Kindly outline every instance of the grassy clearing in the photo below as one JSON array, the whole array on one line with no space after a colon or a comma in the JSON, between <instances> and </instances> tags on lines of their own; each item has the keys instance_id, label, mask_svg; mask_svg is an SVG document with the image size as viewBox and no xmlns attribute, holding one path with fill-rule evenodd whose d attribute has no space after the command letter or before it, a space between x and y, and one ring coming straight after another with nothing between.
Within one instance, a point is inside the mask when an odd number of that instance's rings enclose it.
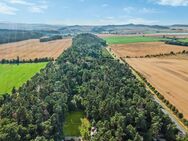
<instances>
[{"instance_id":1,"label":"grassy clearing","mask_svg":"<svg viewBox=\"0 0 188 141\"><path fill-rule=\"evenodd\" d=\"M188 38L184 38L186 39L181 39L178 41L184 42L188 42Z\"/></svg>"},{"instance_id":2,"label":"grassy clearing","mask_svg":"<svg viewBox=\"0 0 188 141\"><path fill-rule=\"evenodd\" d=\"M111 54L110 54L105 47L104 49L103 47L102 52L103 57L106 57L111 58Z\"/></svg>"},{"instance_id":3,"label":"grassy clearing","mask_svg":"<svg viewBox=\"0 0 188 141\"><path fill-rule=\"evenodd\" d=\"M72 113L67 113L65 120L66 120L64 124L64 126L63 131L65 136L80 136L80 132L79 128L81 125L81 118L84 118L84 116L83 112L70 112Z\"/></svg>"},{"instance_id":4,"label":"grassy clearing","mask_svg":"<svg viewBox=\"0 0 188 141\"><path fill-rule=\"evenodd\" d=\"M24 83L28 80L43 68L45 67L47 63L34 63L28 64L29 63L25 64L18 64L20 65L12 64L0 64L0 95L5 93L9 93L11 92L13 87L19 88Z\"/></svg>"},{"instance_id":5,"label":"grassy clearing","mask_svg":"<svg viewBox=\"0 0 188 141\"><path fill-rule=\"evenodd\" d=\"M131 37L127 37L123 36L125 37L120 36L118 37L119 36L116 36L112 37L107 37L103 38L107 41L108 44L125 44L130 43L145 42L155 42L163 40L162 38L152 37L135 36Z\"/></svg>"}]
</instances>

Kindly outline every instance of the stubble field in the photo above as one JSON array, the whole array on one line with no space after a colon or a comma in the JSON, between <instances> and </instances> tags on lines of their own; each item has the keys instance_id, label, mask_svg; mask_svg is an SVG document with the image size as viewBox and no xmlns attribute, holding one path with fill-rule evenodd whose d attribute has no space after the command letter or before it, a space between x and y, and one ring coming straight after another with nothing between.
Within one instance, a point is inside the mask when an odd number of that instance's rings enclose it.
<instances>
[{"instance_id":1,"label":"stubble field","mask_svg":"<svg viewBox=\"0 0 188 141\"><path fill-rule=\"evenodd\" d=\"M70 39L61 39L63 40L58 40L54 41L46 42L41 43L39 40L30 40L13 43L5 44L0 45L0 60L5 59L16 59L18 55L20 59L32 59L39 58L52 57L55 59L65 50L69 47L71 46L72 40Z\"/></svg>"},{"instance_id":2,"label":"stubble field","mask_svg":"<svg viewBox=\"0 0 188 141\"><path fill-rule=\"evenodd\" d=\"M188 47L187 47L172 45L165 44L164 42L142 42L140 43L119 44L114 44L109 46L114 53L121 57L131 56L129 57L137 57L149 55L154 55L162 53L170 53L172 50L175 53L185 50L188 51Z\"/></svg>"},{"instance_id":3,"label":"stubble field","mask_svg":"<svg viewBox=\"0 0 188 141\"><path fill-rule=\"evenodd\" d=\"M163 56L155 58L151 57L152 58L134 58L137 57L149 55L153 55L169 53L173 51L174 53L181 52L184 50L188 51L188 47L184 46L169 45L162 42L157 41L158 39L151 38L145 37L146 38L138 37L105 37L105 38L109 45L109 47L114 54L126 60L127 63L143 75L147 80L149 82L172 104L181 112L183 113L185 118L188 119L188 62L188 55L182 54L175 55L169 56ZM133 58L124 58L128 56Z\"/></svg>"},{"instance_id":4,"label":"stubble field","mask_svg":"<svg viewBox=\"0 0 188 141\"><path fill-rule=\"evenodd\" d=\"M131 66L142 74L159 92L168 100L174 105L176 106L179 111L183 113L186 119L188 119L188 68L188 57L179 59L175 58L134 58L126 59L126 60Z\"/></svg>"}]
</instances>

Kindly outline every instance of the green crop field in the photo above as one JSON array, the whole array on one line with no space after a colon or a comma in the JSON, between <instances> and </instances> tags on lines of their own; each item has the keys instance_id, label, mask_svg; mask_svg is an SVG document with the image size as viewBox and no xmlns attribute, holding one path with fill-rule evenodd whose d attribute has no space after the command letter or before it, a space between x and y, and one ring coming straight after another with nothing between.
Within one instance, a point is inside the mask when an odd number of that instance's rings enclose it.
<instances>
[{"instance_id":1,"label":"green crop field","mask_svg":"<svg viewBox=\"0 0 188 141\"><path fill-rule=\"evenodd\" d=\"M186 39L181 39L178 41L184 42L188 42L188 38L184 38Z\"/></svg>"},{"instance_id":2,"label":"green crop field","mask_svg":"<svg viewBox=\"0 0 188 141\"><path fill-rule=\"evenodd\" d=\"M81 118L84 118L84 116L83 112L70 112L72 113L68 113L66 116L64 125L64 129L63 129L65 137L66 136L80 136L80 133L79 128L81 124Z\"/></svg>"},{"instance_id":3,"label":"green crop field","mask_svg":"<svg viewBox=\"0 0 188 141\"><path fill-rule=\"evenodd\" d=\"M19 88L24 83L28 80L43 68L45 67L47 63L32 63L28 64L18 64L20 65L12 64L0 64L0 95L5 93L9 93L11 92L13 87Z\"/></svg>"},{"instance_id":4,"label":"green crop field","mask_svg":"<svg viewBox=\"0 0 188 141\"><path fill-rule=\"evenodd\" d=\"M112 37L107 37L103 38L107 41L108 44L125 44L130 43L145 42L154 42L164 40L163 38L151 37L136 36L129 37L123 36L114 36Z\"/></svg>"}]
</instances>

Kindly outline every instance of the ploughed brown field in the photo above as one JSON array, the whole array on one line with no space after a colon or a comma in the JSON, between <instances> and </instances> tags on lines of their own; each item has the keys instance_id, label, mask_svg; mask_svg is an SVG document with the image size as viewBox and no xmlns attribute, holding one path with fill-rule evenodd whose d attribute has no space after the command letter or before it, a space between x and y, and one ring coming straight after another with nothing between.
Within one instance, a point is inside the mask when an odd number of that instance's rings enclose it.
<instances>
[{"instance_id":1,"label":"ploughed brown field","mask_svg":"<svg viewBox=\"0 0 188 141\"><path fill-rule=\"evenodd\" d=\"M137 57L149 55L154 55L162 53L170 53L172 50L174 53L179 52L184 50L188 51L188 47L187 47L172 45L165 44L164 42L141 42L143 43L138 43L120 44L114 44L109 46L113 52L117 55L121 57L125 57L127 56L134 57L138 56Z\"/></svg>"},{"instance_id":2,"label":"ploughed brown field","mask_svg":"<svg viewBox=\"0 0 188 141\"><path fill-rule=\"evenodd\" d=\"M187 57L183 57L181 56L179 60L177 57L157 58L127 58L126 61L135 69L145 76L148 81L168 100L169 100L171 104L175 105L179 111L183 113L185 118L188 119L188 55Z\"/></svg>"},{"instance_id":3,"label":"ploughed brown field","mask_svg":"<svg viewBox=\"0 0 188 141\"><path fill-rule=\"evenodd\" d=\"M39 58L52 57L55 59L65 50L70 47L72 43L72 39L61 39L63 40L59 40L47 42L43 42L43 43L38 40L30 40L17 42L13 43L5 44L0 45L0 60L5 59L16 59L18 55L20 59L20 60L25 59L32 59Z\"/></svg>"}]
</instances>

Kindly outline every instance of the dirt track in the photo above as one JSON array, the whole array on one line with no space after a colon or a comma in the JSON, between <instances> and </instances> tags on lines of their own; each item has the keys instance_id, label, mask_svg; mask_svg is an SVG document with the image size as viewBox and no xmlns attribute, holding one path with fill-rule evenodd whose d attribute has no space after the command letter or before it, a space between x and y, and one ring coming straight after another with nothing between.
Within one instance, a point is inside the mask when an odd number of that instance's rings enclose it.
<instances>
[{"instance_id":1,"label":"dirt track","mask_svg":"<svg viewBox=\"0 0 188 141\"><path fill-rule=\"evenodd\" d=\"M180 51L187 50L188 52L188 47L179 46L171 45L166 44L162 42L145 42L143 43L138 43L122 44L115 44L110 46L109 48L111 48L113 52L114 52L119 56L124 57L128 56L133 57L137 56L137 57L141 56L150 55L154 55L162 53L170 53L171 51L175 52L179 52Z\"/></svg>"},{"instance_id":2,"label":"dirt track","mask_svg":"<svg viewBox=\"0 0 188 141\"><path fill-rule=\"evenodd\" d=\"M138 71L143 74L146 78L161 94L165 96L165 98L169 100L170 102L171 103L177 107L179 111L183 113L186 119L188 119L188 68L188 58L182 59L175 59L155 58L147 58L149 59L143 58L132 58L130 59L126 59L127 62Z\"/></svg>"},{"instance_id":3,"label":"dirt track","mask_svg":"<svg viewBox=\"0 0 188 141\"><path fill-rule=\"evenodd\" d=\"M18 55L20 59L33 59L38 58L51 57L56 58L66 49L71 46L72 40L70 39L61 39L63 40L59 40L48 42L40 43L39 40L30 40L13 43L5 44L0 45L0 60L3 59L16 59Z\"/></svg>"}]
</instances>

